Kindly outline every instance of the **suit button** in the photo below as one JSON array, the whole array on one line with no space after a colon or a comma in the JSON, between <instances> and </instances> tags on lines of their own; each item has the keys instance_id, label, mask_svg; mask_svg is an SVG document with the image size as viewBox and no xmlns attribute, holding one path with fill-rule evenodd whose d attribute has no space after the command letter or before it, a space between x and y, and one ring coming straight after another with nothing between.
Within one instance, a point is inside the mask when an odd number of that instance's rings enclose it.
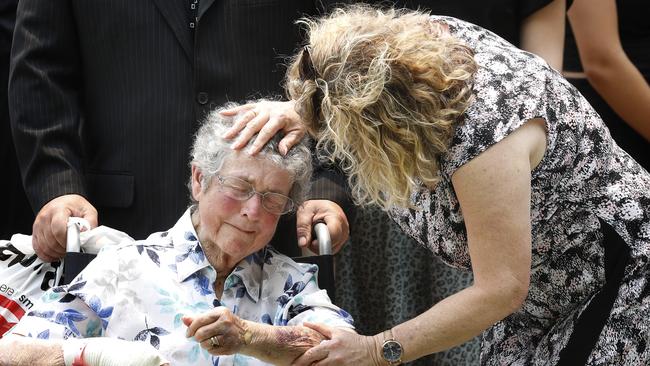
<instances>
[{"instance_id":1,"label":"suit button","mask_svg":"<svg viewBox=\"0 0 650 366\"><path fill-rule=\"evenodd\" d=\"M208 102L209 98L208 99L208 94L204 92L200 92L197 96L197 102L202 105L204 105Z\"/></svg>"}]
</instances>

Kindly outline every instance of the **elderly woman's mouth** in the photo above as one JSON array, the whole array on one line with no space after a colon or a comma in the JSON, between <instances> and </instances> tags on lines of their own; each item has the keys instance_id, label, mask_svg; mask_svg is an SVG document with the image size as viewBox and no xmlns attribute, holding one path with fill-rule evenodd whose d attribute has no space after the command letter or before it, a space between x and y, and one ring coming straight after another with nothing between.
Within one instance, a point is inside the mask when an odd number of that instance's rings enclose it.
<instances>
[{"instance_id":1,"label":"elderly woman's mouth","mask_svg":"<svg viewBox=\"0 0 650 366\"><path fill-rule=\"evenodd\" d=\"M234 224L226 223L227 224L231 226L239 231L240 231L247 234L251 234L255 233L255 230L247 230L247 229L240 226Z\"/></svg>"}]
</instances>

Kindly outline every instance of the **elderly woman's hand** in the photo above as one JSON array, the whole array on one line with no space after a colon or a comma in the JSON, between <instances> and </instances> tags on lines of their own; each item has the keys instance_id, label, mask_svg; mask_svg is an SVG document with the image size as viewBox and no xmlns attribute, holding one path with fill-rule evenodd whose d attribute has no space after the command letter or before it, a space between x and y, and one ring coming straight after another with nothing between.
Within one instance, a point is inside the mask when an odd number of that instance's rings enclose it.
<instances>
[{"instance_id":1,"label":"elderly woman's hand","mask_svg":"<svg viewBox=\"0 0 650 366\"><path fill-rule=\"evenodd\" d=\"M304 326L277 326L249 321L241 319L224 307L218 307L203 314L196 316L185 316L182 320L188 326L187 337L193 337L205 350L214 355L222 355L238 353L257 358L268 363L283 365L290 365L295 359L306 360L300 363L306 365L328 356L321 352L313 353L306 358L299 357L311 349L317 347L325 341L324 332L331 335L340 332L337 328L329 328L321 334L317 325L312 325L314 329ZM354 334L352 330L343 333Z\"/></svg>"},{"instance_id":2,"label":"elderly woman's hand","mask_svg":"<svg viewBox=\"0 0 650 366\"><path fill-rule=\"evenodd\" d=\"M240 149L247 145L249 141L255 133L259 133L249 151L251 155L258 153L261 149L277 132L281 131L285 134L279 145L279 150L281 154L286 155L290 148L300 141L306 133L306 129L294 108L294 102L265 101L263 102L247 104L220 112L226 116L234 116L239 115L231 129L224 136L224 138L231 139L240 134L232 145L232 149Z\"/></svg>"},{"instance_id":3,"label":"elderly woman's hand","mask_svg":"<svg viewBox=\"0 0 650 366\"><path fill-rule=\"evenodd\" d=\"M248 328L248 322L233 314L230 310L222 305L202 314L195 316L184 316L182 320L188 328L186 334L187 337L193 337L205 349L211 354L222 355L238 353L242 353L242 348L251 343L252 339L252 333Z\"/></svg>"}]
</instances>

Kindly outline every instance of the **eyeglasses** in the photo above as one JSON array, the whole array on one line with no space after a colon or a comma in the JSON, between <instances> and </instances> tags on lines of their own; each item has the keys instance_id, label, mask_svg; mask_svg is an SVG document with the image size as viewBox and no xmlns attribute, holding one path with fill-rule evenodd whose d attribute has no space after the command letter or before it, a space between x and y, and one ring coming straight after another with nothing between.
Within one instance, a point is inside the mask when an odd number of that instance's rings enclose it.
<instances>
[{"instance_id":1,"label":"eyeglasses","mask_svg":"<svg viewBox=\"0 0 650 366\"><path fill-rule=\"evenodd\" d=\"M321 78L314 65L311 56L311 47L307 45L308 46L304 46L301 55L300 65L299 72L299 76L304 80L311 80L316 82L316 79ZM314 110L314 117L316 120L320 116L321 104L324 97L324 94L320 87L317 87L315 92L312 96L312 103Z\"/></svg>"},{"instance_id":2,"label":"eyeglasses","mask_svg":"<svg viewBox=\"0 0 650 366\"><path fill-rule=\"evenodd\" d=\"M221 191L227 196L238 201L246 201L256 194L261 196L261 202L264 209L270 213L277 215L281 215L292 211L294 207L294 202L292 199L285 195L273 192L264 192L266 193L257 192L249 182L232 176L216 176L217 179L221 187Z\"/></svg>"}]
</instances>

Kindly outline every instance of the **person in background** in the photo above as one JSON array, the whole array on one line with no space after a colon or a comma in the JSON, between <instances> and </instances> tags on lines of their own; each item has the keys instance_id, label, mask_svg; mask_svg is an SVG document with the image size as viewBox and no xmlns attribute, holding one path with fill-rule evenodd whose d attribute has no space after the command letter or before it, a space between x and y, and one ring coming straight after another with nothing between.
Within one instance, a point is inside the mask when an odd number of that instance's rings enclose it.
<instances>
[{"instance_id":1,"label":"person in background","mask_svg":"<svg viewBox=\"0 0 650 366\"><path fill-rule=\"evenodd\" d=\"M568 80L580 90L603 118L617 143L646 169L650 168L650 25L647 20L648 15L648 3L642 0L628 0L624 1L608 0L569 0L567 6L567 14L570 25L567 29L563 73Z\"/></svg>"},{"instance_id":2,"label":"person in background","mask_svg":"<svg viewBox=\"0 0 650 366\"><path fill-rule=\"evenodd\" d=\"M325 291L319 290L317 283L318 266L297 263L268 246L280 217L298 207L308 192L312 168L309 145L305 139L283 156L277 149L282 136L276 136L254 158L242 151L233 151L221 136L232 123L232 119L215 112L208 116L196 135L191 154L191 175L189 183L192 204L171 229L150 235L146 240L124 242L106 247L69 285L50 289L0 343L0 365L27 366L38 364L69 366L71 360L77 359L75 365L158 365L168 362L173 366L192 365L287 365L308 349L323 341L324 337L312 329L302 326L302 322L324 322L346 331L353 331L349 314L332 304Z\"/></svg>"},{"instance_id":3,"label":"person in background","mask_svg":"<svg viewBox=\"0 0 650 366\"><path fill-rule=\"evenodd\" d=\"M253 92L265 97L279 93L284 72L279 58L294 51L299 35L293 21L301 15L320 13L320 1L190 0L185 1L163 0L133 2L61 0L25 0L19 2L13 44L9 88L9 108L22 178L31 205L37 213L32 234L35 249L40 258L52 262L64 254L67 217L82 216L94 226L99 223L127 232L137 238L172 225L187 202L183 179L187 174L185 161L191 140L200 120L209 111L229 100L247 100ZM296 251L297 235L304 246L311 242L311 223L323 219L330 229L335 252L346 240L350 232L345 210L351 210L344 179L335 170L319 166L309 200L280 224L274 244L279 248Z\"/></svg>"},{"instance_id":4,"label":"person in background","mask_svg":"<svg viewBox=\"0 0 650 366\"><path fill-rule=\"evenodd\" d=\"M452 16L480 26L495 33L521 49L537 54L547 61L555 70L561 70L563 53L561 45L564 36L565 20L565 0L491 0L487 1L469 0L436 0L432 1L412 0L399 0L394 2L394 8L406 7L410 9L428 11L432 14Z\"/></svg>"},{"instance_id":5,"label":"person in background","mask_svg":"<svg viewBox=\"0 0 650 366\"><path fill-rule=\"evenodd\" d=\"M539 57L520 50L483 28L452 18L411 11L352 6L315 20L305 20L308 44L292 59L287 78L287 90L308 130L325 150L322 157L340 162L349 179L355 202L378 204L411 236L447 263L473 271L474 283L412 319L373 336L350 335L322 325L309 325L330 339L300 356L295 365L364 365L398 364L453 347L481 333L481 364L566 364L566 347L580 332L582 315L600 294L605 282L604 248L621 242L631 253L622 280L609 316L601 324L591 324L593 344L571 355L571 364L645 364L650 362L650 350L646 345L650 334L648 281L650 206L650 175L614 142L601 118L573 86Z\"/></svg>"}]
</instances>

